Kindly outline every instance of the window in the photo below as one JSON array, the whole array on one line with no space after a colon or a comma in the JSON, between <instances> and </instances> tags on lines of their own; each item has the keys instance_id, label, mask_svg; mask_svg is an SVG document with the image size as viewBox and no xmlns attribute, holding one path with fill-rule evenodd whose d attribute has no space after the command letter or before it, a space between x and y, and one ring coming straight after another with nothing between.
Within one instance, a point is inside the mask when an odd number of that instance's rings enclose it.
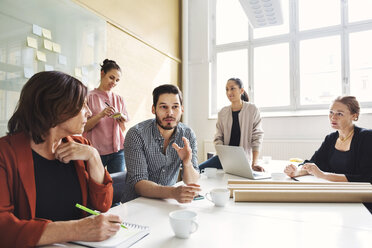
<instances>
[{"instance_id":1,"label":"window","mask_svg":"<svg viewBox=\"0 0 372 248\"><path fill-rule=\"evenodd\" d=\"M259 107L282 106L290 106L289 97L290 90L289 79L289 50L288 43L281 43L283 44L278 44L258 47L254 49L254 81L263 82L260 84L254 84L255 102ZM271 55L276 54L276 57Z\"/></svg>"},{"instance_id":2,"label":"window","mask_svg":"<svg viewBox=\"0 0 372 248\"><path fill-rule=\"evenodd\" d=\"M225 88L227 80L233 76L230 75L239 75L243 82L248 82L248 75L247 71L248 63L248 53L246 48L242 50L238 50L226 52L222 52L217 54L217 84L216 91L217 99L221 99L217 103L217 109L221 109L224 106L228 105L229 103L225 93L226 92ZM244 86L247 87L247 84Z\"/></svg>"},{"instance_id":3,"label":"window","mask_svg":"<svg viewBox=\"0 0 372 248\"><path fill-rule=\"evenodd\" d=\"M340 14L340 0L325 0L327 1L321 0L297 0L298 6L299 31L328 27L329 26L340 25L341 21Z\"/></svg>"},{"instance_id":4,"label":"window","mask_svg":"<svg viewBox=\"0 0 372 248\"><path fill-rule=\"evenodd\" d=\"M249 25L248 20L238 0L211 0L212 5L211 18L211 97L210 116L215 117L220 108L229 104L225 94L225 85L227 80L232 77L238 77L242 79L251 100L264 112L283 111L315 110L328 108L329 104L336 96L348 94L355 95L363 107L372 107L372 52L370 48L372 43L372 0L281 0L283 19L283 25L254 29Z\"/></svg>"},{"instance_id":5,"label":"window","mask_svg":"<svg viewBox=\"0 0 372 248\"><path fill-rule=\"evenodd\" d=\"M329 104L333 99L342 94L341 83L341 59L340 36L328 36L325 37L300 41L299 48L300 46L300 63L300 71L300 104L304 105Z\"/></svg>"},{"instance_id":6,"label":"window","mask_svg":"<svg viewBox=\"0 0 372 248\"><path fill-rule=\"evenodd\" d=\"M372 40L372 30L368 31L351 33L350 35L349 41L350 53L350 95L356 95L360 101L371 101L372 91L372 52L371 48Z\"/></svg>"}]
</instances>

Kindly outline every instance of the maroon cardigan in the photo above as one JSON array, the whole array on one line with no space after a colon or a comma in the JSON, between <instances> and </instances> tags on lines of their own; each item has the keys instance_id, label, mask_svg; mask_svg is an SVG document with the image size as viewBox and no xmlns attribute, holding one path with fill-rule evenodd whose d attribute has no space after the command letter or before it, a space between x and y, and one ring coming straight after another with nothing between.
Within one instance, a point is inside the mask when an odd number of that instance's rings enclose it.
<instances>
[{"instance_id":1,"label":"maroon cardigan","mask_svg":"<svg viewBox=\"0 0 372 248\"><path fill-rule=\"evenodd\" d=\"M19 248L26 247L34 247L37 243L50 220L35 218L36 196L36 191L33 160L30 144L30 140L24 133L19 133L0 138L0 247L4 248L11 247L15 247ZM99 184L91 180L87 171L87 164L83 161L74 161L75 166L80 184L82 195L82 204L105 213L111 207L113 194L112 179L106 170L103 184ZM82 137L74 136L70 136L63 139L67 141L73 141L84 144L90 145L89 141Z\"/></svg>"}]
</instances>

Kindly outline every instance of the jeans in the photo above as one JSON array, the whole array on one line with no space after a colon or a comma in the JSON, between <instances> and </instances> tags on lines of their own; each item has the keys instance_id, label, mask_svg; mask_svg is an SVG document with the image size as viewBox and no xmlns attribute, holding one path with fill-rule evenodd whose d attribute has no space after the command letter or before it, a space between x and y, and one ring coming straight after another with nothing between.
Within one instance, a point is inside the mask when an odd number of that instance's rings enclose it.
<instances>
[{"instance_id":1,"label":"jeans","mask_svg":"<svg viewBox=\"0 0 372 248\"><path fill-rule=\"evenodd\" d=\"M201 170L205 168L210 167L220 169L222 169L222 166L219 159L217 155L209 159L199 165L199 169Z\"/></svg>"},{"instance_id":2,"label":"jeans","mask_svg":"<svg viewBox=\"0 0 372 248\"><path fill-rule=\"evenodd\" d=\"M125 170L125 163L124 154L124 150L120 150L120 151L113 153L105 155L100 155L101 159L104 166L107 166L107 169L109 173L111 173L120 172Z\"/></svg>"}]
</instances>

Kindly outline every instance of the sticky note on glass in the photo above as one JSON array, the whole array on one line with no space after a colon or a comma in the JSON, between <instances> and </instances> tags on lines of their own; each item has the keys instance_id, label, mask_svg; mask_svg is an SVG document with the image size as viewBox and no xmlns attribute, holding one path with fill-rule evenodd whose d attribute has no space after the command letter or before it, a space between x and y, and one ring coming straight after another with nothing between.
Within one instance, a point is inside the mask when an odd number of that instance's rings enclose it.
<instances>
[{"instance_id":1,"label":"sticky note on glass","mask_svg":"<svg viewBox=\"0 0 372 248\"><path fill-rule=\"evenodd\" d=\"M82 73L81 68L75 68L75 76L81 78L82 77Z\"/></svg>"},{"instance_id":2,"label":"sticky note on glass","mask_svg":"<svg viewBox=\"0 0 372 248\"><path fill-rule=\"evenodd\" d=\"M83 76L87 76L88 74L88 68L86 67L82 67L81 70L82 70L82 74Z\"/></svg>"},{"instance_id":3,"label":"sticky note on glass","mask_svg":"<svg viewBox=\"0 0 372 248\"><path fill-rule=\"evenodd\" d=\"M27 37L27 45L30 47L37 49L37 41L36 39L31 37Z\"/></svg>"},{"instance_id":4,"label":"sticky note on glass","mask_svg":"<svg viewBox=\"0 0 372 248\"><path fill-rule=\"evenodd\" d=\"M37 50L36 55L37 60L41 61L46 62L46 57L45 53L41 52L42 51L38 51Z\"/></svg>"},{"instance_id":5,"label":"sticky note on glass","mask_svg":"<svg viewBox=\"0 0 372 248\"><path fill-rule=\"evenodd\" d=\"M54 43L52 43L53 49L54 52L61 53L61 46L57 43L52 42Z\"/></svg>"},{"instance_id":6,"label":"sticky note on glass","mask_svg":"<svg viewBox=\"0 0 372 248\"><path fill-rule=\"evenodd\" d=\"M31 68L24 68L24 77L27 78L31 78L34 73L34 70Z\"/></svg>"},{"instance_id":7,"label":"sticky note on glass","mask_svg":"<svg viewBox=\"0 0 372 248\"><path fill-rule=\"evenodd\" d=\"M48 39L52 39L51 32L50 30L43 28L42 29L42 33L44 37Z\"/></svg>"},{"instance_id":8,"label":"sticky note on glass","mask_svg":"<svg viewBox=\"0 0 372 248\"><path fill-rule=\"evenodd\" d=\"M53 50L53 42L52 42L49 40L44 39L44 48L51 51Z\"/></svg>"},{"instance_id":9,"label":"sticky note on glass","mask_svg":"<svg viewBox=\"0 0 372 248\"><path fill-rule=\"evenodd\" d=\"M61 55L59 55L58 60L59 64L66 65L67 63L67 58L65 56Z\"/></svg>"},{"instance_id":10,"label":"sticky note on glass","mask_svg":"<svg viewBox=\"0 0 372 248\"><path fill-rule=\"evenodd\" d=\"M45 64L45 71L53 71L54 69L54 67L50 65Z\"/></svg>"},{"instance_id":11,"label":"sticky note on glass","mask_svg":"<svg viewBox=\"0 0 372 248\"><path fill-rule=\"evenodd\" d=\"M39 26L35 24L33 24L33 34L40 36L42 36L42 28Z\"/></svg>"}]
</instances>

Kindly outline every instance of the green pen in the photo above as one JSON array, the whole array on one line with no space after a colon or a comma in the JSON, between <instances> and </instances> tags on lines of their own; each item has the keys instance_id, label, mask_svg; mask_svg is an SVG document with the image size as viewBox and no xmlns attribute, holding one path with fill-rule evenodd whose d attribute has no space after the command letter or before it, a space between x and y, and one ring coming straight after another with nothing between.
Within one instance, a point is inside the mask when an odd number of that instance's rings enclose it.
<instances>
[{"instance_id":1,"label":"green pen","mask_svg":"<svg viewBox=\"0 0 372 248\"><path fill-rule=\"evenodd\" d=\"M96 211L90 209L77 203L76 204L75 206L80 209L85 211L93 215L98 215L101 214ZM120 224L120 226L126 229L128 228L122 224Z\"/></svg>"}]
</instances>

